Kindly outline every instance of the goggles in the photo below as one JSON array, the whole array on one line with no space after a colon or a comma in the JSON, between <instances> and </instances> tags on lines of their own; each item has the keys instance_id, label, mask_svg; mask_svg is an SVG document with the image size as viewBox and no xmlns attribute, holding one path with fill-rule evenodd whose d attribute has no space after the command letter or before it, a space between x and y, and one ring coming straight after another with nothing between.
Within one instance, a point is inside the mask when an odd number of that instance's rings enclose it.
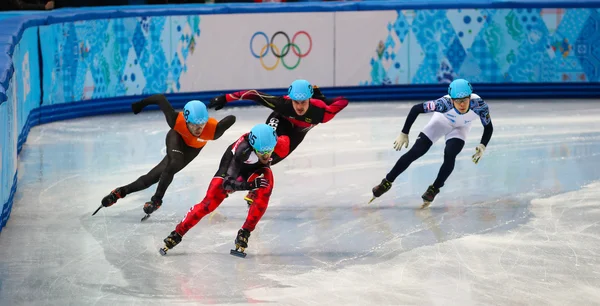
<instances>
[{"instance_id":1,"label":"goggles","mask_svg":"<svg viewBox=\"0 0 600 306\"><path fill-rule=\"evenodd\" d=\"M260 157L267 157L271 155L274 151L274 148L270 148L272 149L262 150L255 150L255 153Z\"/></svg>"},{"instance_id":2,"label":"goggles","mask_svg":"<svg viewBox=\"0 0 600 306\"><path fill-rule=\"evenodd\" d=\"M471 97L466 97L462 98L454 98L451 100L455 103L464 103L469 102L470 98Z\"/></svg>"}]
</instances>

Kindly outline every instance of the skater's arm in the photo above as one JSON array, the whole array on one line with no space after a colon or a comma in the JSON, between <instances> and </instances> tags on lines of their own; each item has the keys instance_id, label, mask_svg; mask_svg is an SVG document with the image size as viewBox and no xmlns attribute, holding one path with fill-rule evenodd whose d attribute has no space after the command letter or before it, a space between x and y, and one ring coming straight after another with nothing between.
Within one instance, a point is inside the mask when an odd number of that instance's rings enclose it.
<instances>
[{"instance_id":1,"label":"skater's arm","mask_svg":"<svg viewBox=\"0 0 600 306\"><path fill-rule=\"evenodd\" d=\"M482 99L478 95L473 99L476 105L473 111L479 115L481 122L484 127L482 138L480 143L487 147L492 135L493 131L493 127L489 111L489 107L487 103Z\"/></svg>"},{"instance_id":2,"label":"skater's arm","mask_svg":"<svg viewBox=\"0 0 600 306\"><path fill-rule=\"evenodd\" d=\"M177 119L178 113L174 110L172 106L167 99L163 94L156 94L141 100L141 101L136 102L131 105L134 114L140 113L146 106L151 105L158 105L161 110L164 114L167 122L170 128L174 128Z\"/></svg>"},{"instance_id":3,"label":"skater's arm","mask_svg":"<svg viewBox=\"0 0 600 306\"><path fill-rule=\"evenodd\" d=\"M423 103L419 103L413 106L410 111L406 119L402 132L408 134L412 125L418 116L419 114L433 112L445 112L452 108L452 102L447 97L443 97L436 100L428 101Z\"/></svg>"},{"instance_id":4,"label":"skater's arm","mask_svg":"<svg viewBox=\"0 0 600 306\"><path fill-rule=\"evenodd\" d=\"M229 176L229 175L224 178L223 184L223 188L226 190L240 191L243 190L249 190L248 183L245 181L239 181L233 176Z\"/></svg>"},{"instance_id":5,"label":"skater's arm","mask_svg":"<svg viewBox=\"0 0 600 306\"><path fill-rule=\"evenodd\" d=\"M275 110L281 106L285 103L285 99L281 96L275 96L260 92L256 90L248 90L246 91L240 91L230 94L226 95L227 102L238 100L251 100L259 104L269 108Z\"/></svg>"},{"instance_id":6,"label":"skater's arm","mask_svg":"<svg viewBox=\"0 0 600 306\"><path fill-rule=\"evenodd\" d=\"M323 118L323 123L325 123L329 121L335 117L338 113L346 107L347 107L348 103L349 103L347 99L342 97L337 97L331 100L333 101L329 104L326 104L325 108L325 112Z\"/></svg>"},{"instance_id":7,"label":"skater's arm","mask_svg":"<svg viewBox=\"0 0 600 306\"><path fill-rule=\"evenodd\" d=\"M283 106L286 100L283 96L274 96L263 93L256 90L247 90L245 91L240 91L229 94L218 96L211 99L209 104L209 108L215 108L215 110L221 109L225 104L233 101L242 100L250 100L269 108L273 110L277 110Z\"/></svg>"},{"instance_id":8,"label":"skater's arm","mask_svg":"<svg viewBox=\"0 0 600 306\"><path fill-rule=\"evenodd\" d=\"M229 115L219 121L216 127L213 139L216 140L220 138L224 133L224 132L232 126L236 121L236 117L232 115Z\"/></svg>"},{"instance_id":9,"label":"skater's arm","mask_svg":"<svg viewBox=\"0 0 600 306\"><path fill-rule=\"evenodd\" d=\"M402 130L402 133L407 134L409 134L410 129L420 113L425 113L424 106L423 108L423 103L418 103L413 106L410 111L406 118L405 123Z\"/></svg>"},{"instance_id":10,"label":"skater's arm","mask_svg":"<svg viewBox=\"0 0 600 306\"><path fill-rule=\"evenodd\" d=\"M230 158L229 163L224 179L223 184L223 188L226 190L232 190L237 191L250 189L250 184L245 181L239 181L238 179L242 166L250 157L252 153L252 149L246 141L243 141L233 148L233 153Z\"/></svg>"},{"instance_id":11,"label":"skater's arm","mask_svg":"<svg viewBox=\"0 0 600 306\"><path fill-rule=\"evenodd\" d=\"M329 105L334 102L334 99L327 99L325 95L323 94L318 86L314 85L313 86L313 94L312 98L315 99L321 100L321 101L325 102L325 104Z\"/></svg>"},{"instance_id":12,"label":"skater's arm","mask_svg":"<svg viewBox=\"0 0 600 306\"><path fill-rule=\"evenodd\" d=\"M485 124L483 134L480 143L487 147L488 144L491 139L493 132L493 126L491 120L486 126Z\"/></svg>"}]
</instances>

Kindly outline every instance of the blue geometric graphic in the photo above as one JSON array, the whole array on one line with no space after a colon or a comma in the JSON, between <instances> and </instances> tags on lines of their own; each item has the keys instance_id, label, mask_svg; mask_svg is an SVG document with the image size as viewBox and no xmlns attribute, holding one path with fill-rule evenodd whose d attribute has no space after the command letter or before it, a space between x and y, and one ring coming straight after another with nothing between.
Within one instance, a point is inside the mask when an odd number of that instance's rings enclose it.
<instances>
[{"instance_id":1,"label":"blue geometric graphic","mask_svg":"<svg viewBox=\"0 0 600 306\"><path fill-rule=\"evenodd\" d=\"M405 38L409 31L410 31L410 27L407 20L406 19L403 14L402 11L397 11L397 18L394 23L393 25L394 31L396 35L401 43L404 43Z\"/></svg>"},{"instance_id":2,"label":"blue geometric graphic","mask_svg":"<svg viewBox=\"0 0 600 306\"><path fill-rule=\"evenodd\" d=\"M592 11L584 25L576 42L575 43L575 54L584 70L587 77L590 82L596 82L600 80L600 45L598 42L600 38L600 14L596 11Z\"/></svg>"},{"instance_id":3,"label":"blue geometric graphic","mask_svg":"<svg viewBox=\"0 0 600 306\"><path fill-rule=\"evenodd\" d=\"M61 103L100 98L167 92L179 92L181 88L179 80L182 73L187 67L186 61L194 50L200 34L200 16L157 16L98 20L92 20L55 24L40 28L40 35L45 41L41 45L44 56L44 73L51 78L44 78L44 104Z\"/></svg>"},{"instance_id":4,"label":"blue geometric graphic","mask_svg":"<svg viewBox=\"0 0 600 306\"><path fill-rule=\"evenodd\" d=\"M600 82L600 13L595 9L574 9L552 8L550 9L470 9L398 11L396 20L388 22L403 43L399 46L390 46L389 40L384 36L386 54L403 54L395 65L402 67L418 67L405 82L409 84L438 83L447 83L449 78L459 77L469 79L475 82ZM399 72L382 69L387 56L370 57L371 79L361 82L360 85L378 85L385 84L385 80L406 80L397 76ZM409 25L405 16L416 15L409 28L417 39L406 39L404 25ZM407 50L411 50L408 56L404 56Z\"/></svg>"},{"instance_id":5,"label":"blue geometric graphic","mask_svg":"<svg viewBox=\"0 0 600 306\"><path fill-rule=\"evenodd\" d=\"M459 37L456 37L446 52L446 56L450 62L454 70L459 70L461 65L466 57L466 53L461 44L458 38Z\"/></svg>"}]
</instances>

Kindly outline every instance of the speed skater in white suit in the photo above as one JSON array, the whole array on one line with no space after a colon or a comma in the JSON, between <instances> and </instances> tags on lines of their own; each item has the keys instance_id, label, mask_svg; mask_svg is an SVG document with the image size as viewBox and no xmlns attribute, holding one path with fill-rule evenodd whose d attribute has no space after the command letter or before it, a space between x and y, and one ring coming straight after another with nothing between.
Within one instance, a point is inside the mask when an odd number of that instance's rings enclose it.
<instances>
[{"instance_id":1,"label":"speed skater in white suit","mask_svg":"<svg viewBox=\"0 0 600 306\"><path fill-rule=\"evenodd\" d=\"M408 135L411 127L419 114L434 112L433 116L418 136L416 142L409 151L402 155L391 170L381 182L372 189L373 195L372 201L390 190L395 179L408 168L410 164L425 154L433 144L443 136L445 136L446 143L444 151L444 159L434 183L430 185L422 196L424 202L422 208L427 207L434 199L454 169L456 157L464 147L467 135L471 128L471 122L479 117L484 129L480 144L475 148L476 152L472 157L472 161L477 164L482 156L492 136L493 128L487 103L480 97L473 93L472 86L466 79L456 79L448 86L448 94L436 100L417 104L412 107L407 117L402 131L394 143L394 147L398 152L402 146L408 148L409 140Z\"/></svg>"}]
</instances>

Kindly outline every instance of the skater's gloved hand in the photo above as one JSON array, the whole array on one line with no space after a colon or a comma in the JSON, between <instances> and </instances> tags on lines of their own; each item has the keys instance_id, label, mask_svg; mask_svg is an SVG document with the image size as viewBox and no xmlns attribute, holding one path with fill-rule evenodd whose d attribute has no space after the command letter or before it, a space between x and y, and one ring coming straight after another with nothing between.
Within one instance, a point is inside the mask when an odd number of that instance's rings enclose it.
<instances>
[{"instance_id":1,"label":"skater's gloved hand","mask_svg":"<svg viewBox=\"0 0 600 306\"><path fill-rule=\"evenodd\" d=\"M132 103L131 106L133 113L136 114L140 113L142 111L143 107L142 103L138 102L134 102L136 103Z\"/></svg>"},{"instance_id":2,"label":"skater's gloved hand","mask_svg":"<svg viewBox=\"0 0 600 306\"><path fill-rule=\"evenodd\" d=\"M403 145L406 148L408 148L409 139L407 134L401 132L394 142L394 147L396 151L399 151Z\"/></svg>"},{"instance_id":3,"label":"skater's gloved hand","mask_svg":"<svg viewBox=\"0 0 600 306\"><path fill-rule=\"evenodd\" d=\"M219 110L223 108L227 102L226 97L225 95L221 95L210 99L210 101L208 106L209 110L211 108L215 108L215 110Z\"/></svg>"},{"instance_id":4,"label":"skater's gloved hand","mask_svg":"<svg viewBox=\"0 0 600 306\"><path fill-rule=\"evenodd\" d=\"M326 98L322 93L320 89L317 85L313 85L313 98L318 99L324 101L326 100Z\"/></svg>"},{"instance_id":5,"label":"skater's gloved hand","mask_svg":"<svg viewBox=\"0 0 600 306\"><path fill-rule=\"evenodd\" d=\"M269 186L268 180L262 177L259 177L250 182L249 185L250 190L254 190L260 188L265 188Z\"/></svg>"},{"instance_id":6,"label":"skater's gloved hand","mask_svg":"<svg viewBox=\"0 0 600 306\"><path fill-rule=\"evenodd\" d=\"M485 145L481 144L479 144L476 148L476 153L472 156L472 160L476 165L482 156L486 148Z\"/></svg>"}]
</instances>

